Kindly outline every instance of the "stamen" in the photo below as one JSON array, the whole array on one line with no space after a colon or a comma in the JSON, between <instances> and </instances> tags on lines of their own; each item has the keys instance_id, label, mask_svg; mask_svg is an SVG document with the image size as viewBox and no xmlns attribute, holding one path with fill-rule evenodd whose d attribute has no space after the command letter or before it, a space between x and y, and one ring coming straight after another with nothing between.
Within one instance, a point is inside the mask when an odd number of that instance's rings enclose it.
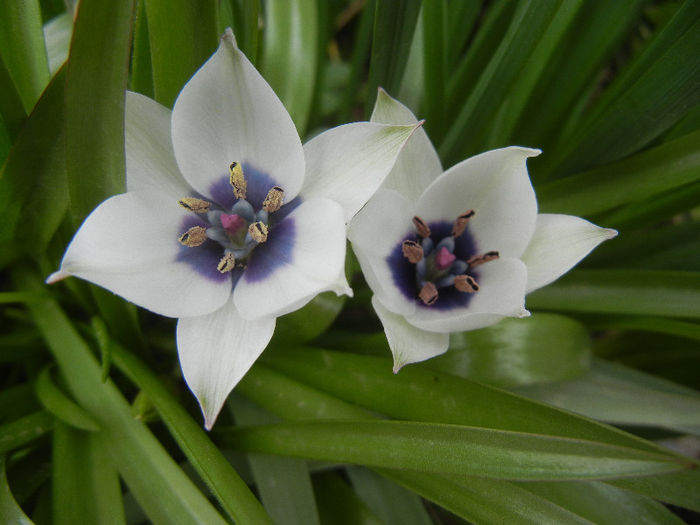
<instances>
[{"instance_id":1,"label":"stamen","mask_svg":"<svg viewBox=\"0 0 700 525\"><path fill-rule=\"evenodd\" d=\"M252 205L248 201L243 199L239 199L231 208L231 213L240 215L246 220L250 222L255 222L255 211Z\"/></svg>"},{"instance_id":2,"label":"stamen","mask_svg":"<svg viewBox=\"0 0 700 525\"><path fill-rule=\"evenodd\" d=\"M227 273L233 270L235 266L236 260L234 255L230 252L226 251L224 256L222 257L217 266L217 270L221 273Z\"/></svg>"},{"instance_id":3,"label":"stamen","mask_svg":"<svg viewBox=\"0 0 700 525\"><path fill-rule=\"evenodd\" d=\"M267 240L268 232L268 227L261 221L250 224L248 231L255 242L259 243L263 243Z\"/></svg>"},{"instance_id":4,"label":"stamen","mask_svg":"<svg viewBox=\"0 0 700 525\"><path fill-rule=\"evenodd\" d=\"M246 199L247 183L245 179L241 165L237 162L233 162L229 167L230 179L230 183L233 188L234 196L239 199Z\"/></svg>"},{"instance_id":5,"label":"stamen","mask_svg":"<svg viewBox=\"0 0 700 525\"><path fill-rule=\"evenodd\" d=\"M262 209L267 212L270 213L274 212L280 209L283 203L284 195L283 189L277 186L275 186L269 190L267 195L264 200L262 205Z\"/></svg>"},{"instance_id":6,"label":"stamen","mask_svg":"<svg viewBox=\"0 0 700 525\"><path fill-rule=\"evenodd\" d=\"M429 237L427 237L422 239L420 243L422 247L424 252L424 256L427 257L432 251L434 247L434 243L432 239Z\"/></svg>"},{"instance_id":7,"label":"stamen","mask_svg":"<svg viewBox=\"0 0 700 525\"><path fill-rule=\"evenodd\" d=\"M457 275L461 274L466 273L468 267L467 263L461 260L456 260L453 264L450 270L450 274Z\"/></svg>"},{"instance_id":8,"label":"stamen","mask_svg":"<svg viewBox=\"0 0 700 525\"><path fill-rule=\"evenodd\" d=\"M410 240L405 240L402 245L402 251L403 255L407 258L410 263L415 264L422 260L424 255L423 249L420 244L414 241Z\"/></svg>"},{"instance_id":9,"label":"stamen","mask_svg":"<svg viewBox=\"0 0 700 525\"><path fill-rule=\"evenodd\" d=\"M193 197L186 197L179 200L178 204L184 208L195 213L204 213L208 212L210 207L211 203L205 200Z\"/></svg>"},{"instance_id":10,"label":"stamen","mask_svg":"<svg viewBox=\"0 0 700 525\"><path fill-rule=\"evenodd\" d=\"M414 216L412 220L413 223L419 236L423 238L430 237L431 231L428 225L418 216Z\"/></svg>"},{"instance_id":11,"label":"stamen","mask_svg":"<svg viewBox=\"0 0 700 525\"><path fill-rule=\"evenodd\" d=\"M453 226L452 232L452 236L456 238L462 235L466 228L468 222L475 214L474 210L471 209L458 216Z\"/></svg>"},{"instance_id":12,"label":"stamen","mask_svg":"<svg viewBox=\"0 0 700 525\"><path fill-rule=\"evenodd\" d=\"M206 229L201 226L193 226L184 233L178 238L179 242L185 246L192 247L196 247L201 245L207 240L207 236Z\"/></svg>"},{"instance_id":13,"label":"stamen","mask_svg":"<svg viewBox=\"0 0 700 525\"><path fill-rule=\"evenodd\" d=\"M469 293L473 293L479 290L479 286L475 279L471 276L462 274L455 276L454 283L455 288L460 292Z\"/></svg>"},{"instance_id":14,"label":"stamen","mask_svg":"<svg viewBox=\"0 0 700 525\"><path fill-rule=\"evenodd\" d=\"M443 246L437 253L435 256L435 265L438 270L444 270L450 267L455 260L456 260L456 256Z\"/></svg>"},{"instance_id":15,"label":"stamen","mask_svg":"<svg viewBox=\"0 0 700 525\"><path fill-rule=\"evenodd\" d=\"M499 251L490 251L480 255L475 255L471 257L466 261L470 268L473 268L480 265L499 258Z\"/></svg>"},{"instance_id":16,"label":"stamen","mask_svg":"<svg viewBox=\"0 0 700 525\"><path fill-rule=\"evenodd\" d=\"M423 302L427 306L431 306L437 301L438 297L438 292L436 286L431 282L426 282L422 287L419 293L419 297Z\"/></svg>"}]
</instances>

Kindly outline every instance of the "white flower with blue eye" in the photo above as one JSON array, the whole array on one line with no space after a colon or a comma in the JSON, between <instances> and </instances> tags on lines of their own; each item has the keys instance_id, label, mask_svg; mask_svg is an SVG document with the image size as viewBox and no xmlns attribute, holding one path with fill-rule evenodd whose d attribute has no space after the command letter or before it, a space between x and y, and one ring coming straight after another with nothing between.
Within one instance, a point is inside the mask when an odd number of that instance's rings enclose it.
<instances>
[{"instance_id":1,"label":"white flower with blue eye","mask_svg":"<svg viewBox=\"0 0 700 525\"><path fill-rule=\"evenodd\" d=\"M207 428L211 428L229 392L252 365L271 339L277 317L302 307L320 292L331 290L339 294L352 294L344 275L347 223L382 183L417 124L401 126L364 122L335 127L302 146L291 118L271 88L238 49L230 29L223 35L219 48L184 87L171 111L146 97L128 92L126 103L127 193L108 198L89 215L68 247L59 270L46 281L51 283L72 275L93 282L155 313L178 318L177 346L184 377L200 404Z\"/></svg>"},{"instance_id":2,"label":"white flower with blue eye","mask_svg":"<svg viewBox=\"0 0 700 525\"><path fill-rule=\"evenodd\" d=\"M384 327L393 356L395 372L406 364L425 360L445 352L449 344L449 333L477 329L491 325L506 317L524 317L530 314L525 308L525 295L553 281L568 271L601 242L617 235L615 230L601 228L581 218L566 215L538 214L536 200L526 167L526 158L540 155L540 150L520 147L510 147L489 151L460 162L443 173L438 156L424 131L420 128L410 139L383 186L351 222L349 236L365 277L373 292L372 303ZM417 121L409 110L380 90L372 118L375 122L407 124Z\"/></svg>"}]
</instances>

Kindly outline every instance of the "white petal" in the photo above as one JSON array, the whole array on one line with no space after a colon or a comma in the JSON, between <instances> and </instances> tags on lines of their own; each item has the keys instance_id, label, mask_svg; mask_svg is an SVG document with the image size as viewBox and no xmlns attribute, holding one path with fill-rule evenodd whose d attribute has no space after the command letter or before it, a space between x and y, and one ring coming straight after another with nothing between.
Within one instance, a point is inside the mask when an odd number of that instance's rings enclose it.
<instances>
[{"instance_id":1,"label":"white petal","mask_svg":"<svg viewBox=\"0 0 700 525\"><path fill-rule=\"evenodd\" d=\"M372 299L372 303L383 325L394 360L393 372L397 373L404 365L422 361L439 355L447 351L449 344L449 334L430 332L420 329L408 323L404 317L393 313L384 307L379 299L375 295Z\"/></svg>"},{"instance_id":2,"label":"white petal","mask_svg":"<svg viewBox=\"0 0 700 525\"><path fill-rule=\"evenodd\" d=\"M617 230L601 228L581 218L569 215L549 214L539 214L537 218L537 227L530 243L521 258L526 265L528 270L527 293L546 285L552 282L568 271L596 247L599 243L617 236Z\"/></svg>"},{"instance_id":3,"label":"white petal","mask_svg":"<svg viewBox=\"0 0 700 525\"><path fill-rule=\"evenodd\" d=\"M337 282L344 267L346 248L346 232L342 208L335 202L328 199L314 199L305 201L270 231L267 241L256 248L249 258L248 267L234 288L234 301L242 316L247 319L283 315L301 307L322 291L337 290Z\"/></svg>"},{"instance_id":4,"label":"white petal","mask_svg":"<svg viewBox=\"0 0 700 525\"><path fill-rule=\"evenodd\" d=\"M127 92L126 101L125 134L127 185L127 191L156 190L171 196L175 201L191 193L191 189L180 173L173 153L170 124L171 114L170 110L153 100L138 93Z\"/></svg>"},{"instance_id":5,"label":"white petal","mask_svg":"<svg viewBox=\"0 0 700 525\"><path fill-rule=\"evenodd\" d=\"M370 287L385 307L396 314L409 315L413 313L416 307L415 302L408 299L395 283L393 273L387 259L408 234L414 231L411 220L413 216L412 204L402 195L395 191L380 189L352 221L349 228L348 236L352 243L353 250L361 266L364 275Z\"/></svg>"},{"instance_id":6,"label":"white petal","mask_svg":"<svg viewBox=\"0 0 700 525\"><path fill-rule=\"evenodd\" d=\"M376 191L381 185L391 170L401 149L418 125L396 126L364 122L359 122L333 128L319 135L304 145L307 169L306 178L302 192L303 198L329 198L341 204L345 211L345 219L347 223Z\"/></svg>"},{"instance_id":7,"label":"white petal","mask_svg":"<svg viewBox=\"0 0 700 525\"><path fill-rule=\"evenodd\" d=\"M469 221L469 230L476 242L478 251L483 252L495 250L505 257L519 257L525 249L534 231L537 213L537 204L526 166L526 158L539 155L539 151L515 146L486 152L463 161L451 168L429 186L419 200L416 207L417 212L426 222L439 221L453 221L460 214L470 209L475 210L475 216Z\"/></svg>"},{"instance_id":8,"label":"white petal","mask_svg":"<svg viewBox=\"0 0 700 525\"><path fill-rule=\"evenodd\" d=\"M414 315L407 317L408 322L419 328L442 333L472 330L494 324L504 317L524 317L530 315L524 307L524 300L527 272L525 265L520 260L511 258L502 258L479 266L475 274L480 287L479 291L473 294L467 306L450 310L441 310L428 307L417 308Z\"/></svg>"},{"instance_id":9,"label":"white petal","mask_svg":"<svg viewBox=\"0 0 700 525\"><path fill-rule=\"evenodd\" d=\"M284 189L287 200L293 199L301 188L305 173L303 149L294 124L278 97L236 46L232 32L227 30L216 53L207 61L185 86L175 102L172 118L172 138L177 162L186 180L203 195L211 196L211 187L228 175L228 166L234 161L247 164L271 178L274 183Z\"/></svg>"},{"instance_id":10,"label":"white petal","mask_svg":"<svg viewBox=\"0 0 700 525\"><path fill-rule=\"evenodd\" d=\"M187 212L168 196L155 192L142 191L117 195L104 202L89 215L67 248L59 272L52 277L52 282L68 274L93 282L149 310L165 316L180 317L206 314L220 308L231 293L231 276L216 275L216 259L211 273L199 270L192 260L183 260L183 253L188 256L187 250L206 250L204 246L189 248L179 245L178 238L183 232L183 223L187 218Z\"/></svg>"},{"instance_id":11,"label":"white petal","mask_svg":"<svg viewBox=\"0 0 700 525\"><path fill-rule=\"evenodd\" d=\"M231 391L247 372L268 344L273 334L275 326L275 317L265 318L254 321L243 320L233 304L233 300L229 300L222 308L208 315L179 319L177 329L177 348L184 377L189 387L198 400L205 419L205 428L210 430L214 424L224 402Z\"/></svg>"},{"instance_id":12,"label":"white petal","mask_svg":"<svg viewBox=\"0 0 700 525\"><path fill-rule=\"evenodd\" d=\"M442 167L439 157L422 126L415 131L406 144L392 170L384 182L383 188L397 190L411 201L416 202L426 187L442 173ZM405 106L387 94L384 90L380 87L371 118L371 122L400 125L416 124L418 121L412 112Z\"/></svg>"}]
</instances>

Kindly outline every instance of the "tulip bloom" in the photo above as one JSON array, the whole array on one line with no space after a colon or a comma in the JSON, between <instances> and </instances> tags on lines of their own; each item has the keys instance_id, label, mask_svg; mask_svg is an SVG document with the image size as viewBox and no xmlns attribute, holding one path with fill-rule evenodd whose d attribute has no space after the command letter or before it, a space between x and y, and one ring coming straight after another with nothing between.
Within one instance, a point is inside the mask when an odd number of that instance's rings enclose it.
<instances>
[{"instance_id":1,"label":"tulip bloom","mask_svg":"<svg viewBox=\"0 0 700 525\"><path fill-rule=\"evenodd\" d=\"M540 155L540 150L520 147L509 147L486 152L463 161L443 173L439 158L422 128L410 140L383 186L350 224L349 236L365 277L373 292L372 303L384 327L393 356L395 373L405 364L421 361L445 352L449 344L449 333L477 329L491 325L506 317L524 317L530 314L525 308L525 295L555 280L570 269L600 243L616 235L616 231L599 227L583 219L568 215L538 214L536 198L526 167L526 158ZM372 121L408 124L415 121L413 113L380 90Z\"/></svg>"},{"instance_id":2,"label":"tulip bloom","mask_svg":"<svg viewBox=\"0 0 700 525\"><path fill-rule=\"evenodd\" d=\"M401 148L418 125L399 126L365 122L332 128L302 146L291 118L271 88L240 51L230 29L223 36L218 50L185 85L171 111L150 99L134 93L127 93L126 123L127 193L108 198L89 215L68 247L59 271L48 277L50 283L72 275L93 282L155 313L178 318L177 348L185 380L200 403L207 429L211 428L229 392L252 365L271 339L277 317L301 308L318 293L331 290L339 294L352 294L344 275L346 224L384 181Z\"/></svg>"}]
</instances>

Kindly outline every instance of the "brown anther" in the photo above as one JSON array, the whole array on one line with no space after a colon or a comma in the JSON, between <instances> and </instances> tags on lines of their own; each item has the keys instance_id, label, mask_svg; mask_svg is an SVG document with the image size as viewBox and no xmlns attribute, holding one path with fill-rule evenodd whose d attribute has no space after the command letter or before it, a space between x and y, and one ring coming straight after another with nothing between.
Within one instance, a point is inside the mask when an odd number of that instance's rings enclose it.
<instances>
[{"instance_id":1,"label":"brown anther","mask_svg":"<svg viewBox=\"0 0 700 525\"><path fill-rule=\"evenodd\" d=\"M230 176L229 179L230 183L233 188L234 196L239 199L246 199L247 183L245 179L241 165L237 162L233 162L229 167L229 172Z\"/></svg>"},{"instance_id":2,"label":"brown anther","mask_svg":"<svg viewBox=\"0 0 700 525\"><path fill-rule=\"evenodd\" d=\"M474 210L471 209L459 215L455 221L452 231L452 236L456 238L462 235L466 228L468 222L475 214Z\"/></svg>"},{"instance_id":3,"label":"brown anther","mask_svg":"<svg viewBox=\"0 0 700 525\"><path fill-rule=\"evenodd\" d=\"M403 255L407 258L410 263L415 264L423 259L424 253L422 246L418 243L414 241L410 240L405 240L402 244L402 251Z\"/></svg>"},{"instance_id":4,"label":"brown anther","mask_svg":"<svg viewBox=\"0 0 700 525\"><path fill-rule=\"evenodd\" d=\"M179 242L185 246L192 247L196 247L201 245L207 240L206 229L201 226L193 226L184 233L178 238Z\"/></svg>"},{"instance_id":5,"label":"brown anther","mask_svg":"<svg viewBox=\"0 0 700 525\"><path fill-rule=\"evenodd\" d=\"M268 229L266 224L260 221L250 224L248 231L255 242L259 243L264 243L267 239L268 233Z\"/></svg>"},{"instance_id":6,"label":"brown anther","mask_svg":"<svg viewBox=\"0 0 700 525\"><path fill-rule=\"evenodd\" d=\"M227 273L233 270L235 266L236 260L234 255L230 252L226 252L224 256L220 260L217 266L217 270L221 273Z\"/></svg>"},{"instance_id":7,"label":"brown anther","mask_svg":"<svg viewBox=\"0 0 700 525\"><path fill-rule=\"evenodd\" d=\"M179 200L178 204L184 208L195 213L205 213L209 211L211 205L208 201L201 199L193 197L186 197Z\"/></svg>"},{"instance_id":8,"label":"brown anther","mask_svg":"<svg viewBox=\"0 0 700 525\"><path fill-rule=\"evenodd\" d=\"M418 234L422 238L426 238L431 235L431 231L428 225L418 216L414 216L412 220Z\"/></svg>"},{"instance_id":9,"label":"brown anther","mask_svg":"<svg viewBox=\"0 0 700 525\"><path fill-rule=\"evenodd\" d=\"M480 265L499 258L499 251L490 251L483 254L471 256L466 262L472 268Z\"/></svg>"},{"instance_id":10,"label":"brown anther","mask_svg":"<svg viewBox=\"0 0 700 525\"><path fill-rule=\"evenodd\" d=\"M431 306L437 301L438 297L438 290L432 282L426 282L421 289L419 293L419 297L423 302L427 306Z\"/></svg>"},{"instance_id":11,"label":"brown anther","mask_svg":"<svg viewBox=\"0 0 700 525\"><path fill-rule=\"evenodd\" d=\"M284 197L284 193L283 189L277 186L275 186L269 190L264 200L262 205L262 209L267 212L270 213L274 212L280 209L283 203Z\"/></svg>"},{"instance_id":12,"label":"brown anther","mask_svg":"<svg viewBox=\"0 0 700 525\"><path fill-rule=\"evenodd\" d=\"M458 291L466 293L473 293L479 291L479 286L474 278L465 274L455 276L454 285Z\"/></svg>"}]
</instances>

